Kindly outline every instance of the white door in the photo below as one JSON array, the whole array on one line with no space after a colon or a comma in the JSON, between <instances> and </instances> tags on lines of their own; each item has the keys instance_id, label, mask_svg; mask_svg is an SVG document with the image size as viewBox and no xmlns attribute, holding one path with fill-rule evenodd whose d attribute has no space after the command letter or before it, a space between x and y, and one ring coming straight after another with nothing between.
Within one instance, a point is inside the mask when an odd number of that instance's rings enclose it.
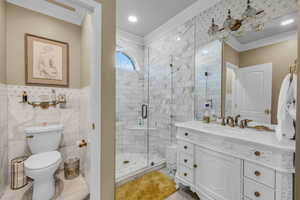
<instances>
[{"instance_id":1,"label":"white door","mask_svg":"<svg viewBox=\"0 0 300 200\"><path fill-rule=\"evenodd\" d=\"M243 188L242 179L242 161L239 159L204 149L205 148L196 147L195 158L195 164L198 166L195 169L195 184L200 193L206 194L216 200L238 200L242 199L242 186Z\"/></svg>"},{"instance_id":2,"label":"white door","mask_svg":"<svg viewBox=\"0 0 300 200\"><path fill-rule=\"evenodd\" d=\"M257 122L271 123L271 115L272 93L272 63L267 63L269 64L264 64L246 67L238 69L236 75L236 92L235 99L236 97L235 105L237 114L239 114L244 118L250 119Z\"/></svg>"}]
</instances>

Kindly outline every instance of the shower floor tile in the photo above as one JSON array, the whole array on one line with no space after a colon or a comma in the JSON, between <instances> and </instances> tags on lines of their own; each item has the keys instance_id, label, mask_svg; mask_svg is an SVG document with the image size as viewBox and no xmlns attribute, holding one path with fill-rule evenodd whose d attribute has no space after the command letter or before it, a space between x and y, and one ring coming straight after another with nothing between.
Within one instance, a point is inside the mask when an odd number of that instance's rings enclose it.
<instances>
[{"instance_id":1,"label":"shower floor tile","mask_svg":"<svg viewBox=\"0 0 300 200\"><path fill-rule=\"evenodd\" d=\"M117 153L116 160L116 179L122 179L122 177L125 177L137 171L147 167L150 165L148 165L147 154L145 153ZM150 162L159 163L165 161L165 160L160 154L156 153L152 154L149 156Z\"/></svg>"},{"instance_id":2,"label":"shower floor tile","mask_svg":"<svg viewBox=\"0 0 300 200\"><path fill-rule=\"evenodd\" d=\"M88 186L86 182L82 176L81 175L78 177L72 180L66 180L65 181L63 172L60 172L57 177L58 177L59 182L58 180L56 186L56 191L59 191L57 197L52 200L82 200L86 198L88 196L89 192ZM17 190L11 190L10 187L7 188L1 200L31 200L32 194L32 183L29 183L28 185L21 189Z\"/></svg>"}]
</instances>

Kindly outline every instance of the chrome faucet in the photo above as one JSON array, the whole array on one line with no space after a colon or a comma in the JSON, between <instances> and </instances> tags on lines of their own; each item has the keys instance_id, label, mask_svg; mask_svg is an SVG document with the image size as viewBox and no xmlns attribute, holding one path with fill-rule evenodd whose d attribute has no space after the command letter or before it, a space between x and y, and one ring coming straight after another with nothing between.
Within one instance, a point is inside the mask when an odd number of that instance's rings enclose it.
<instances>
[{"instance_id":1,"label":"chrome faucet","mask_svg":"<svg viewBox=\"0 0 300 200\"><path fill-rule=\"evenodd\" d=\"M235 125L236 126L240 125L238 124L239 122L239 118L241 118L241 114L240 116L239 114L235 116L235 121L234 119Z\"/></svg>"},{"instance_id":2,"label":"chrome faucet","mask_svg":"<svg viewBox=\"0 0 300 200\"><path fill-rule=\"evenodd\" d=\"M229 116L226 118L226 124L230 126L230 127L234 127L235 125L235 119L234 121L233 117Z\"/></svg>"}]
</instances>

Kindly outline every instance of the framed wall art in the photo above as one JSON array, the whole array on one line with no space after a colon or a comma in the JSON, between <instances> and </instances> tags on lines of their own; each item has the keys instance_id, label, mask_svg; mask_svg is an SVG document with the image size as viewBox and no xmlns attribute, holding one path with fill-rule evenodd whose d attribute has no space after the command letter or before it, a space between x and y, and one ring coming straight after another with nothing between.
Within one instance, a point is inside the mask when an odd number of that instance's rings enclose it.
<instances>
[{"instance_id":1,"label":"framed wall art","mask_svg":"<svg viewBox=\"0 0 300 200\"><path fill-rule=\"evenodd\" d=\"M25 52L26 74L25 76L26 84L31 85L41 85L56 86L69 87L69 44L64 42L54 40L42 37L29 34L25 34Z\"/></svg>"}]
</instances>

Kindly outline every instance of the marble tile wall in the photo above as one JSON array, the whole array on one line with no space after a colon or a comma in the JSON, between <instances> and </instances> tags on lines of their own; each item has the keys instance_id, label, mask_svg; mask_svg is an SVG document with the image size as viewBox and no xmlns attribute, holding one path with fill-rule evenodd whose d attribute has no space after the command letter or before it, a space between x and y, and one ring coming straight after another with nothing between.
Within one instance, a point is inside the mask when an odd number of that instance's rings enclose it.
<instances>
[{"instance_id":1,"label":"marble tile wall","mask_svg":"<svg viewBox=\"0 0 300 200\"><path fill-rule=\"evenodd\" d=\"M81 152L76 143L80 138L80 96L81 94L80 89L56 88L44 87L24 86L8 85L8 161L19 156L30 155L29 149L26 143L24 132L24 128L32 126L40 126L45 122L49 124L55 124L60 123L64 125L64 131L63 136L59 150L62 153L63 159L71 157L80 157ZM51 95L52 90L55 90L57 95L60 94L65 94L67 98L67 106L64 110L58 107L55 108L51 107L48 109L44 110L40 108L34 108L30 105L21 103L23 90L28 93L28 100L30 101L38 99L42 95ZM63 166L63 162L61 166Z\"/></svg>"},{"instance_id":2,"label":"marble tile wall","mask_svg":"<svg viewBox=\"0 0 300 200\"><path fill-rule=\"evenodd\" d=\"M0 178L0 199L5 189L8 184L8 167L7 163L8 163L7 159L8 151L8 147L7 140L8 142L7 123L7 96L7 86L4 84L0 84Z\"/></svg>"}]
</instances>

